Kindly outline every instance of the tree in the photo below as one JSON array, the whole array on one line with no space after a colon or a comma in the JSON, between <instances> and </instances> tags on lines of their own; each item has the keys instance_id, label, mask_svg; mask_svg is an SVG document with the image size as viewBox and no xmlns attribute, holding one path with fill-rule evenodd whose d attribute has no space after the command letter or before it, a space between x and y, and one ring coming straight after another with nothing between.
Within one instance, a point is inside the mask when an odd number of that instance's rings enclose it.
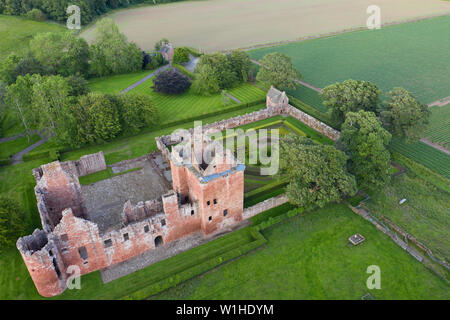
<instances>
[{"instance_id":1,"label":"tree","mask_svg":"<svg viewBox=\"0 0 450 320\"><path fill-rule=\"evenodd\" d=\"M383 103L382 110L380 116L384 126L387 129L394 135L409 142L414 142L420 139L420 138L426 129L431 113L427 105L423 104L416 100L414 96L404 88L394 88L393 90L387 93L389 99Z\"/></svg>"},{"instance_id":2,"label":"tree","mask_svg":"<svg viewBox=\"0 0 450 320\"><path fill-rule=\"evenodd\" d=\"M194 81L192 85L192 90L197 94L207 96L219 92L220 89L218 81L214 74L212 67L208 65L204 65L196 67L196 76Z\"/></svg>"},{"instance_id":3,"label":"tree","mask_svg":"<svg viewBox=\"0 0 450 320\"><path fill-rule=\"evenodd\" d=\"M41 10L37 8L31 9L33 10L28 11L26 15L29 19L37 21L43 21L47 20L47 16Z\"/></svg>"},{"instance_id":4,"label":"tree","mask_svg":"<svg viewBox=\"0 0 450 320\"><path fill-rule=\"evenodd\" d=\"M15 79L20 76L24 76L28 74L33 75L33 74L48 75L51 73L49 69L44 66L35 58L30 54L29 55L21 59L16 66L14 70L14 75Z\"/></svg>"},{"instance_id":5,"label":"tree","mask_svg":"<svg viewBox=\"0 0 450 320\"><path fill-rule=\"evenodd\" d=\"M183 47L179 47L174 50L173 61L173 63L179 64L183 64L189 62L190 58L189 52L184 48Z\"/></svg>"},{"instance_id":6,"label":"tree","mask_svg":"<svg viewBox=\"0 0 450 320\"><path fill-rule=\"evenodd\" d=\"M163 45L164 44L168 44L170 41L166 38L162 38L162 39L157 42L156 41L154 48L156 52L160 51Z\"/></svg>"},{"instance_id":7,"label":"tree","mask_svg":"<svg viewBox=\"0 0 450 320\"><path fill-rule=\"evenodd\" d=\"M62 76L48 76L42 77L38 75L33 75L32 80L33 84L32 89L32 99L31 99L33 111L37 115L36 128L55 135L57 139L62 139L62 135L67 131L64 130L66 117L69 113L68 109L70 104L69 93L69 87L67 82Z\"/></svg>"},{"instance_id":8,"label":"tree","mask_svg":"<svg viewBox=\"0 0 450 320\"><path fill-rule=\"evenodd\" d=\"M103 94L99 93L89 93L87 96L89 101L88 110L89 117L92 121L92 125L93 131L95 138L96 143L103 142L114 138L118 136L122 129L120 123L118 108L108 97Z\"/></svg>"},{"instance_id":9,"label":"tree","mask_svg":"<svg viewBox=\"0 0 450 320\"><path fill-rule=\"evenodd\" d=\"M5 99L6 103L12 111L13 110L19 117L24 127L27 136L29 141L30 141L32 122L29 118L34 118L35 116L31 109L31 102L32 88L33 84L31 75L24 76L26 77L19 76L14 84L8 85Z\"/></svg>"},{"instance_id":10,"label":"tree","mask_svg":"<svg viewBox=\"0 0 450 320\"><path fill-rule=\"evenodd\" d=\"M117 26L112 19L104 18L97 24L96 33L96 39L90 48L90 55L91 59L90 70L91 74L98 76L104 76L114 74L127 73L141 70L143 61L142 52L134 43L129 43L125 35L121 34Z\"/></svg>"},{"instance_id":11,"label":"tree","mask_svg":"<svg viewBox=\"0 0 450 320\"><path fill-rule=\"evenodd\" d=\"M266 55L260 60L261 66L256 78L259 82L260 81L268 87L272 85L277 88L281 90L291 89L294 90L296 89L298 85L295 79L301 79L301 75L294 67L291 62L291 58L281 53L272 53Z\"/></svg>"},{"instance_id":12,"label":"tree","mask_svg":"<svg viewBox=\"0 0 450 320\"><path fill-rule=\"evenodd\" d=\"M346 112L356 112L360 110L370 111L376 113L380 98L381 92L376 85L368 81L354 80L347 80L341 83L336 83L328 86L322 89L321 96L324 105L331 109L331 116L333 120L340 124L344 123Z\"/></svg>"},{"instance_id":13,"label":"tree","mask_svg":"<svg viewBox=\"0 0 450 320\"><path fill-rule=\"evenodd\" d=\"M247 82L248 80L251 67L251 61L249 55L245 52L241 50L234 50L234 51L227 55L228 61L229 60L233 70L237 76L239 82Z\"/></svg>"},{"instance_id":14,"label":"tree","mask_svg":"<svg viewBox=\"0 0 450 320\"><path fill-rule=\"evenodd\" d=\"M238 81L238 75L234 72L233 67L227 57L223 54L219 53L214 54L206 54L201 57L195 71L197 73L201 72L204 73L208 72L208 75L202 75L202 77L206 77L210 79L215 79L214 83L218 83L219 89L227 89L233 87ZM203 67L208 66L207 69ZM218 92L219 90L215 91Z\"/></svg>"},{"instance_id":15,"label":"tree","mask_svg":"<svg viewBox=\"0 0 450 320\"><path fill-rule=\"evenodd\" d=\"M294 135L289 135L282 139L280 148L281 156L280 167L283 172L286 172L289 179L289 184L286 189L290 202L298 206L308 209L316 207L322 207L330 202L337 201L348 195L352 195L357 191L355 177L347 172L346 166L348 157L344 153L329 145L320 145L307 138Z\"/></svg>"},{"instance_id":16,"label":"tree","mask_svg":"<svg viewBox=\"0 0 450 320\"><path fill-rule=\"evenodd\" d=\"M120 99L120 113L122 121L122 125L123 131L129 134L135 134L146 127L156 125L158 121L158 110L152 101L149 95L143 94L126 94L115 97Z\"/></svg>"},{"instance_id":17,"label":"tree","mask_svg":"<svg viewBox=\"0 0 450 320\"><path fill-rule=\"evenodd\" d=\"M89 47L86 41L82 38L76 36L69 32L50 32L46 33L38 33L30 42L30 50L35 58L44 66L48 68L51 73L65 76L78 75L86 76L88 74L89 60Z\"/></svg>"},{"instance_id":18,"label":"tree","mask_svg":"<svg viewBox=\"0 0 450 320\"><path fill-rule=\"evenodd\" d=\"M16 242L19 237L24 235L25 231L24 219L25 217L23 209L16 202L11 199L3 197L0 197L0 251L5 248L13 246Z\"/></svg>"},{"instance_id":19,"label":"tree","mask_svg":"<svg viewBox=\"0 0 450 320\"><path fill-rule=\"evenodd\" d=\"M89 87L88 86L88 81L83 78L84 77L73 75L75 76L70 76L66 78L65 78L68 84L69 89L68 94L70 96L76 97L81 95L85 95L89 93L90 91Z\"/></svg>"},{"instance_id":20,"label":"tree","mask_svg":"<svg viewBox=\"0 0 450 320\"><path fill-rule=\"evenodd\" d=\"M371 190L384 187L390 181L390 154L386 148L391 139L391 134L382 127L381 123L377 118L373 112L361 110L357 112L347 112L345 121L342 126L339 143L350 157L349 166L349 172L355 175L359 187Z\"/></svg>"},{"instance_id":21,"label":"tree","mask_svg":"<svg viewBox=\"0 0 450 320\"><path fill-rule=\"evenodd\" d=\"M184 92L190 88L191 82L187 76L175 69L171 69L161 73L157 76L153 82L153 88L155 92L159 92L167 94L180 94Z\"/></svg>"},{"instance_id":22,"label":"tree","mask_svg":"<svg viewBox=\"0 0 450 320\"><path fill-rule=\"evenodd\" d=\"M15 82L16 78L15 74L15 70L17 66L21 59L22 58L15 54L9 54L7 57L0 62L0 80L6 84L7 85L9 85Z\"/></svg>"}]
</instances>

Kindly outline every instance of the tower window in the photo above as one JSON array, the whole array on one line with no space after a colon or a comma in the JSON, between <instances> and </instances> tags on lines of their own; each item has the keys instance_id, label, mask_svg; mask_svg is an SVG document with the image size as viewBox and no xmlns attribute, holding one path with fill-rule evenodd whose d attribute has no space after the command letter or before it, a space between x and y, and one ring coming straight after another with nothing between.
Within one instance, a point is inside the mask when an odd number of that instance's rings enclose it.
<instances>
[{"instance_id":1,"label":"tower window","mask_svg":"<svg viewBox=\"0 0 450 320\"><path fill-rule=\"evenodd\" d=\"M226 217L228 213L228 211L226 208L223 212L223 216Z\"/></svg>"},{"instance_id":2,"label":"tower window","mask_svg":"<svg viewBox=\"0 0 450 320\"><path fill-rule=\"evenodd\" d=\"M87 250L85 246L78 248L78 251L80 256L83 260L87 260L88 256Z\"/></svg>"},{"instance_id":3,"label":"tower window","mask_svg":"<svg viewBox=\"0 0 450 320\"><path fill-rule=\"evenodd\" d=\"M147 233L149 232L149 227L147 224L144 228L144 232Z\"/></svg>"},{"instance_id":4,"label":"tower window","mask_svg":"<svg viewBox=\"0 0 450 320\"><path fill-rule=\"evenodd\" d=\"M126 233L124 234L123 235L124 241L128 241L129 239L129 235L130 234Z\"/></svg>"},{"instance_id":5,"label":"tower window","mask_svg":"<svg viewBox=\"0 0 450 320\"><path fill-rule=\"evenodd\" d=\"M161 221L161 225L164 226L166 225L166 223L165 219L162 219Z\"/></svg>"},{"instance_id":6,"label":"tower window","mask_svg":"<svg viewBox=\"0 0 450 320\"><path fill-rule=\"evenodd\" d=\"M104 241L104 247L107 248L112 246L112 240L110 239L108 239Z\"/></svg>"},{"instance_id":7,"label":"tower window","mask_svg":"<svg viewBox=\"0 0 450 320\"><path fill-rule=\"evenodd\" d=\"M207 201L207 205L209 206L210 205L210 201Z\"/></svg>"},{"instance_id":8,"label":"tower window","mask_svg":"<svg viewBox=\"0 0 450 320\"><path fill-rule=\"evenodd\" d=\"M215 199L213 200L214 204L217 204L217 199Z\"/></svg>"},{"instance_id":9,"label":"tower window","mask_svg":"<svg viewBox=\"0 0 450 320\"><path fill-rule=\"evenodd\" d=\"M212 216L209 216L208 220L211 222L212 220Z\"/></svg>"},{"instance_id":10,"label":"tower window","mask_svg":"<svg viewBox=\"0 0 450 320\"><path fill-rule=\"evenodd\" d=\"M194 210L191 210L191 216L194 215Z\"/></svg>"}]
</instances>

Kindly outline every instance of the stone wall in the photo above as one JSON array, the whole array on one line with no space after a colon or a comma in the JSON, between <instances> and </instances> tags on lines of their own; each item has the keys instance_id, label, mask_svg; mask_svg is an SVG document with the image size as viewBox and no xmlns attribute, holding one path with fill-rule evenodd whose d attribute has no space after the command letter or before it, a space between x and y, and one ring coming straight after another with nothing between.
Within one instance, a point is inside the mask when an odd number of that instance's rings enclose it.
<instances>
[{"instance_id":1,"label":"stone wall","mask_svg":"<svg viewBox=\"0 0 450 320\"><path fill-rule=\"evenodd\" d=\"M287 196L284 194L277 196L266 200L248 208L244 209L243 215L243 219L249 219L254 216L260 213L276 207L286 203L289 201Z\"/></svg>"},{"instance_id":2,"label":"stone wall","mask_svg":"<svg viewBox=\"0 0 450 320\"><path fill-rule=\"evenodd\" d=\"M80 158L80 160L74 162L77 169L78 177L83 176L91 174L100 171L104 170L107 168L103 152L101 150L100 152L93 154L86 155Z\"/></svg>"}]
</instances>

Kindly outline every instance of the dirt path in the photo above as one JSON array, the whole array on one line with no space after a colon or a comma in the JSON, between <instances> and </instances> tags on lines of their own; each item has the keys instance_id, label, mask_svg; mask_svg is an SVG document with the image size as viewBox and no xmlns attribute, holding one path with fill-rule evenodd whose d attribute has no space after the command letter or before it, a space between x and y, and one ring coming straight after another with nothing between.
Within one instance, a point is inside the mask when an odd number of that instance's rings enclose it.
<instances>
[{"instance_id":1,"label":"dirt path","mask_svg":"<svg viewBox=\"0 0 450 320\"><path fill-rule=\"evenodd\" d=\"M303 81L296 79L294 79L295 81L296 82L315 91L319 93L321 93L321 89L314 86L313 85ZM251 62L257 65L262 66L262 65L259 61L252 59L251 58Z\"/></svg>"},{"instance_id":2,"label":"dirt path","mask_svg":"<svg viewBox=\"0 0 450 320\"><path fill-rule=\"evenodd\" d=\"M23 134L20 134L8 137L0 138L0 143L16 140L20 138L25 136L25 133L21 133Z\"/></svg>"},{"instance_id":3,"label":"dirt path","mask_svg":"<svg viewBox=\"0 0 450 320\"><path fill-rule=\"evenodd\" d=\"M448 97L440 99L440 100L433 102L429 104L428 103L428 107L437 106L442 107L450 103L450 96L448 96Z\"/></svg>"},{"instance_id":4,"label":"dirt path","mask_svg":"<svg viewBox=\"0 0 450 320\"><path fill-rule=\"evenodd\" d=\"M442 146L427 139L423 138L421 138L420 141L428 145L445 153L449 155L450 155L450 150L449 150Z\"/></svg>"}]
</instances>

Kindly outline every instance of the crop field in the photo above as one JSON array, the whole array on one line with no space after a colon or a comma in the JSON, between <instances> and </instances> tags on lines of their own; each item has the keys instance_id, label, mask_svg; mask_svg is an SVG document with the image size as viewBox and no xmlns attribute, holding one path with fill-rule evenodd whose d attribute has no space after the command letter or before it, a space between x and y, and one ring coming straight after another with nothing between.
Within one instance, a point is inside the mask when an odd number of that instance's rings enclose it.
<instances>
[{"instance_id":1,"label":"crop field","mask_svg":"<svg viewBox=\"0 0 450 320\"><path fill-rule=\"evenodd\" d=\"M421 142L420 141L412 144L408 144L397 139L393 138L389 148L400 153L405 156L419 163L420 164L437 172L443 176L449 179L450 177L450 155L449 155L430 146Z\"/></svg>"},{"instance_id":2,"label":"crop field","mask_svg":"<svg viewBox=\"0 0 450 320\"><path fill-rule=\"evenodd\" d=\"M322 88L330 84L343 81L349 79L374 81L385 93L395 87L401 86L409 90L422 102L427 104L443 98L449 96L450 80L448 76L450 72L450 65L448 61L448 52L450 52L450 43L448 39L448 33L442 30L450 30L450 15L414 22L384 27L378 30L369 30L340 34L336 36L271 47L250 51L250 55L255 59L261 59L264 55L274 52L280 52L290 56L294 65L303 74L303 80L317 87ZM295 96L302 100L301 91ZM450 7L450 3L445 4Z\"/></svg>"},{"instance_id":3,"label":"crop field","mask_svg":"<svg viewBox=\"0 0 450 320\"><path fill-rule=\"evenodd\" d=\"M366 270L369 265L378 265L382 271L382 285L380 290L370 291L375 299L449 299L448 285L403 250L373 226L343 205L330 205L325 208L305 213L262 231L267 240L266 246L202 275L185 282L154 297L152 299L352 299L359 300L364 295L369 292L366 286L367 275ZM356 233L361 233L366 238L365 242L355 247L349 245L348 237Z\"/></svg>"},{"instance_id":4,"label":"crop field","mask_svg":"<svg viewBox=\"0 0 450 320\"><path fill-rule=\"evenodd\" d=\"M9 53L23 54L33 36L41 32L51 32L66 31L67 29L57 23L53 23L32 21L24 18L13 16L0 15L0 61L6 57Z\"/></svg>"},{"instance_id":5,"label":"crop field","mask_svg":"<svg viewBox=\"0 0 450 320\"><path fill-rule=\"evenodd\" d=\"M374 2L367 0L320 0L284 0L280 1L262 0L209 0L207 1L184 1L156 6L140 7L117 11L109 15L118 25L122 32L130 39L146 50L152 49L155 43L163 37L170 39L176 46L189 46L210 51L226 50L301 38L302 37L340 31L345 29L365 26L367 18L366 8ZM438 0L380 0L376 3L382 8L383 23L439 14L450 11L449 4ZM95 24L83 31L82 36L91 41L94 37Z\"/></svg>"},{"instance_id":6,"label":"crop field","mask_svg":"<svg viewBox=\"0 0 450 320\"><path fill-rule=\"evenodd\" d=\"M424 135L424 137L435 143L437 143L445 148L450 149L450 103L442 107L436 106L430 108L431 112L430 123Z\"/></svg>"}]
</instances>

